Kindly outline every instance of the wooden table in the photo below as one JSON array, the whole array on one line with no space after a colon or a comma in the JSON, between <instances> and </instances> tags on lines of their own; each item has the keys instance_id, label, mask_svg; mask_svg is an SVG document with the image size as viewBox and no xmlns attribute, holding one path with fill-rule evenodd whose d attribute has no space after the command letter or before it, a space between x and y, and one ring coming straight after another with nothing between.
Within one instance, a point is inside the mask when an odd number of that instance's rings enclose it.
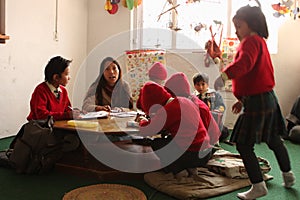
<instances>
[{"instance_id":1,"label":"wooden table","mask_svg":"<svg viewBox=\"0 0 300 200\"><path fill-rule=\"evenodd\" d=\"M74 151L65 153L62 159L57 164L58 169L68 172L73 172L79 174L92 175L96 174L99 179L104 180L109 180L126 178L131 177L142 178L143 174L125 173L111 168L98 161L94 156L89 153L88 146L91 145L104 147L108 146L112 143L120 148L129 152L140 153L146 153L153 152L150 146L145 146L134 144L128 135L139 133L139 128L127 127L126 122L134 119L134 117L118 118L109 116L108 118L100 119L94 119L89 121L98 123L98 126L90 128L77 127L68 125L67 120L57 121L54 124L54 129L57 129L61 131L73 132L79 135L82 142L81 143L79 148ZM153 154L153 165L158 166L159 162L158 158Z\"/></svg>"},{"instance_id":2,"label":"wooden table","mask_svg":"<svg viewBox=\"0 0 300 200\"><path fill-rule=\"evenodd\" d=\"M68 120L56 121L54 124L54 128L57 129L61 129L75 131L79 131L97 134L114 135L139 134L139 129L134 127L127 127L126 122L134 120L135 117L130 117L122 118L114 117L108 116L110 117L100 119L80 120L77 121L82 122L98 122L98 126L96 127L88 127L74 126L70 126L67 124Z\"/></svg>"}]
</instances>

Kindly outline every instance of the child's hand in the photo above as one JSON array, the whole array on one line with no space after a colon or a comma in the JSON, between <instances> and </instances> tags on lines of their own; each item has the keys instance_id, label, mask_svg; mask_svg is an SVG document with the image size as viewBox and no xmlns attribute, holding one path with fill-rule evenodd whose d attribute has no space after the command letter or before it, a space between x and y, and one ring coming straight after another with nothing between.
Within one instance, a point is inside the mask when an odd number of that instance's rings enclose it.
<instances>
[{"instance_id":1,"label":"child's hand","mask_svg":"<svg viewBox=\"0 0 300 200\"><path fill-rule=\"evenodd\" d=\"M137 116L135 120L136 122L140 123L142 121L148 121L148 120L145 116L139 115L141 116Z\"/></svg>"},{"instance_id":2,"label":"child's hand","mask_svg":"<svg viewBox=\"0 0 300 200\"><path fill-rule=\"evenodd\" d=\"M81 115L80 117L81 111L78 109L74 109L72 112L73 119L81 119Z\"/></svg>"},{"instance_id":3,"label":"child's hand","mask_svg":"<svg viewBox=\"0 0 300 200\"><path fill-rule=\"evenodd\" d=\"M80 113L81 115L81 111L78 109L73 109L73 110L66 112L68 120L69 119L80 119L81 118Z\"/></svg>"},{"instance_id":4,"label":"child's hand","mask_svg":"<svg viewBox=\"0 0 300 200\"><path fill-rule=\"evenodd\" d=\"M232 107L232 111L234 114L238 114L242 109L243 105L241 101L236 102L235 105L234 103Z\"/></svg>"}]
</instances>

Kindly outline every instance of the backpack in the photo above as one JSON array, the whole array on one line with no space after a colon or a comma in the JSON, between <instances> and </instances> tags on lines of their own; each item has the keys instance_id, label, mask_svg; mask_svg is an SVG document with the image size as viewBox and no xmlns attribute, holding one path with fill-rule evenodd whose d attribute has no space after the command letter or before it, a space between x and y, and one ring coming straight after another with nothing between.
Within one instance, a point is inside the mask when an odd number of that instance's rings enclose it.
<instances>
[{"instance_id":1,"label":"backpack","mask_svg":"<svg viewBox=\"0 0 300 200\"><path fill-rule=\"evenodd\" d=\"M50 116L45 120L32 120L22 126L20 130L10 145L10 148L7 153L8 157L10 163L17 173L30 174L42 174L50 171L54 168L55 164L62 156L62 142L56 139L55 135L53 133L53 126L54 122L52 116Z\"/></svg>"}]
</instances>

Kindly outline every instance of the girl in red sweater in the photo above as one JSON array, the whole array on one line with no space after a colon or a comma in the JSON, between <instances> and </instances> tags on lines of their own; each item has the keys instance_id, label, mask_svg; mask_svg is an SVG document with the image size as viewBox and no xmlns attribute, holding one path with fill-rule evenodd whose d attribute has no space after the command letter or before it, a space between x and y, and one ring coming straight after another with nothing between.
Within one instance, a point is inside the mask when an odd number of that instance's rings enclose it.
<instances>
[{"instance_id":1,"label":"girl in red sweater","mask_svg":"<svg viewBox=\"0 0 300 200\"><path fill-rule=\"evenodd\" d=\"M164 167L165 172L171 172L178 178L189 175L186 169L192 169L199 166L205 166L207 162L211 157L212 153L212 147L208 133L201 119L198 106L189 99L185 97L177 97L173 98L163 87L153 82L147 82L141 90L141 104L145 112L151 119L147 119L142 117L138 119L140 126L140 135L149 136L155 135L161 131L169 133L169 140L160 140L162 144L155 144L152 148L161 160L162 167Z\"/></svg>"},{"instance_id":2,"label":"girl in red sweater","mask_svg":"<svg viewBox=\"0 0 300 200\"><path fill-rule=\"evenodd\" d=\"M45 119L49 116L53 116L53 120L60 120L75 119L79 118L80 112L79 110L72 110L70 101L68 95L68 93L65 87L68 83L70 79L70 69L69 65L71 61L58 56L51 58L51 59L46 66L44 71L45 77L45 81L39 84L35 89L32 95L30 102L30 113L26 120L34 120Z\"/></svg>"},{"instance_id":3,"label":"girl in red sweater","mask_svg":"<svg viewBox=\"0 0 300 200\"><path fill-rule=\"evenodd\" d=\"M235 60L224 69L221 75L223 80L231 79L233 92L236 97L239 101L233 105L232 111L237 114L243 109L243 111L238 118L233 130L231 141L236 143L236 147L241 156L250 180L253 186L247 191L237 194L238 198L243 199L254 199L267 195L267 190L254 149L255 143L266 142L269 148L274 152L283 176L283 186L290 188L295 182L295 178L291 168L289 156L286 148L281 137L286 131L285 125L278 102L277 98L273 90L275 84L273 67L268 49L265 41L268 37L268 30L265 17L260 7L250 7L249 5L240 8L232 19L236 30L236 34L240 41Z\"/></svg>"}]
</instances>

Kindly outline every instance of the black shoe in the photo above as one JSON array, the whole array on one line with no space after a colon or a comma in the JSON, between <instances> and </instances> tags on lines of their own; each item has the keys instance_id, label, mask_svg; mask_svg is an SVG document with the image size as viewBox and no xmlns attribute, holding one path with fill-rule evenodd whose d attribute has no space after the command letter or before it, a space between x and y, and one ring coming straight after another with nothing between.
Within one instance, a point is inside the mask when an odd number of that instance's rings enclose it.
<instances>
[{"instance_id":1,"label":"black shoe","mask_svg":"<svg viewBox=\"0 0 300 200\"><path fill-rule=\"evenodd\" d=\"M229 135L230 135L229 130L226 126L223 126L222 129L221 134L219 138L219 141L222 142L226 140Z\"/></svg>"},{"instance_id":2,"label":"black shoe","mask_svg":"<svg viewBox=\"0 0 300 200\"><path fill-rule=\"evenodd\" d=\"M12 168L11 162L9 160L7 156L7 151L0 151L0 167L8 168Z\"/></svg>"}]
</instances>

